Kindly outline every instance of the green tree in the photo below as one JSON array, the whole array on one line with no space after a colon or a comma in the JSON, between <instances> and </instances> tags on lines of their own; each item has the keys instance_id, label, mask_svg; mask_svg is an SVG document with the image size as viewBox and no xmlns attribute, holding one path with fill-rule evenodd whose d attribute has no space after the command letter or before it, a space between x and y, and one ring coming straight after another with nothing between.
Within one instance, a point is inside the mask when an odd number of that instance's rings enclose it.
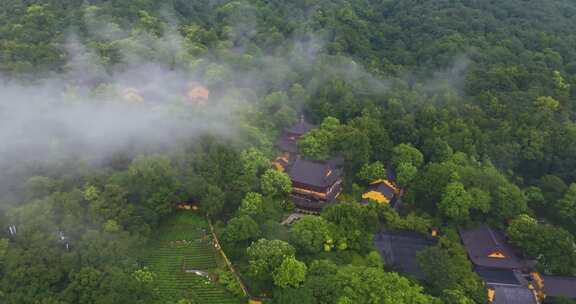
<instances>
[{"instance_id":1,"label":"green tree","mask_svg":"<svg viewBox=\"0 0 576 304\"><path fill-rule=\"evenodd\" d=\"M378 227L378 215L377 211L366 206L358 204L345 204L343 203L330 206L324 209L321 216L334 225L333 230L336 248L342 250L349 248L361 251L371 248L372 237L372 233L376 231Z\"/></svg>"},{"instance_id":2,"label":"green tree","mask_svg":"<svg viewBox=\"0 0 576 304\"><path fill-rule=\"evenodd\" d=\"M207 215L212 216L218 215L224 207L225 203L225 193L218 187L213 185L209 185L206 190L201 201L201 208Z\"/></svg>"},{"instance_id":3,"label":"green tree","mask_svg":"<svg viewBox=\"0 0 576 304\"><path fill-rule=\"evenodd\" d=\"M421 152L416 148L410 144L399 144L392 149L392 162L396 168L402 163L410 164L415 167L418 168L424 163L424 158Z\"/></svg>"},{"instance_id":4,"label":"green tree","mask_svg":"<svg viewBox=\"0 0 576 304\"><path fill-rule=\"evenodd\" d=\"M486 301L484 291L483 284L479 277L473 271L464 249L461 245L442 237L438 245L426 248L417 254L418 262L425 276L425 281L431 286L434 293L440 295L446 290L456 290L463 291L467 297L474 300L478 303L483 303Z\"/></svg>"},{"instance_id":5,"label":"green tree","mask_svg":"<svg viewBox=\"0 0 576 304\"><path fill-rule=\"evenodd\" d=\"M268 158L260 151L254 148L249 149L245 150L240 153L240 161L242 166L242 170L241 175L236 181L242 184L242 189L249 191L257 187L258 183L258 176L263 173L263 171L270 167L270 162Z\"/></svg>"},{"instance_id":6,"label":"green tree","mask_svg":"<svg viewBox=\"0 0 576 304\"><path fill-rule=\"evenodd\" d=\"M438 208L442 215L449 219L459 223L466 222L469 218L469 214L472 203L472 197L465 189L463 184L459 182L452 182L446 186L441 200L438 205Z\"/></svg>"},{"instance_id":7,"label":"green tree","mask_svg":"<svg viewBox=\"0 0 576 304\"><path fill-rule=\"evenodd\" d=\"M342 303L393 304L398 304L439 303L438 300L431 297L423 293L423 288L412 283L407 279L394 272L385 272L381 269L375 268L347 265L339 269L336 275L336 283L340 290L338 298L338 302L347 301Z\"/></svg>"},{"instance_id":8,"label":"green tree","mask_svg":"<svg viewBox=\"0 0 576 304\"><path fill-rule=\"evenodd\" d=\"M543 271L560 274L569 275L573 274L576 270L576 254L573 249L576 244L573 235L561 228L550 225L539 225L537 221L527 215L520 215L511 222L508 228L507 233L512 243L523 249L526 254L537 259L539 266Z\"/></svg>"},{"instance_id":9,"label":"green tree","mask_svg":"<svg viewBox=\"0 0 576 304\"><path fill-rule=\"evenodd\" d=\"M347 125L342 125L335 132L332 148L335 153L344 157L346 166L352 170L357 172L357 168L370 160L372 153L372 149L369 138L366 134L359 130Z\"/></svg>"},{"instance_id":10,"label":"green tree","mask_svg":"<svg viewBox=\"0 0 576 304\"><path fill-rule=\"evenodd\" d=\"M572 183L567 190L562 198L558 200L555 206L555 212L560 220L568 227L573 231L576 231L576 183Z\"/></svg>"},{"instance_id":11,"label":"green tree","mask_svg":"<svg viewBox=\"0 0 576 304\"><path fill-rule=\"evenodd\" d=\"M147 208L154 211L159 216L167 215L173 210L173 206L182 199L178 194L181 188L181 184L178 178L178 174L176 170L173 166L170 159L165 156L154 155L154 156L141 157L132 162L127 172L129 192L137 195L139 201L143 202Z\"/></svg>"},{"instance_id":12,"label":"green tree","mask_svg":"<svg viewBox=\"0 0 576 304\"><path fill-rule=\"evenodd\" d=\"M495 218L506 219L511 219L520 214L527 212L528 210L526 199L523 192L515 185L510 183L506 184L498 187L494 194L494 202L492 208L492 214Z\"/></svg>"},{"instance_id":13,"label":"green tree","mask_svg":"<svg viewBox=\"0 0 576 304\"><path fill-rule=\"evenodd\" d=\"M380 116L382 115L380 109L376 108L374 109L368 109L364 110L362 115L351 120L348 124L349 125L362 132L368 136L370 145L372 149L372 156L375 160L384 162L385 161L389 161L393 144L389 136L388 132L384 127Z\"/></svg>"},{"instance_id":14,"label":"green tree","mask_svg":"<svg viewBox=\"0 0 576 304\"><path fill-rule=\"evenodd\" d=\"M247 249L247 255L249 259L249 273L254 277L263 280L271 278L271 274L281 265L285 258L294 256L295 250L289 243L279 240L271 240L261 239L252 243Z\"/></svg>"},{"instance_id":15,"label":"green tree","mask_svg":"<svg viewBox=\"0 0 576 304\"><path fill-rule=\"evenodd\" d=\"M292 184L290 178L286 173L278 171L274 169L269 169L261 176L261 185L262 191L266 196L273 197L284 197L289 194L292 190Z\"/></svg>"},{"instance_id":16,"label":"green tree","mask_svg":"<svg viewBox=\"0 0 576 304\"><path fill-rule=\"evenodd\" d=\"M414 180L418 173L418 169L416 167L409 163L401 163L397 166L396 171L396 179L399 185L403 186L407 186Z\"/></svg>"},{"instance_id":17,"label":"green tree","mask_svg":"<svg viewBox=\"0 0 576 304\"><path fill-rule=\"evenodd\" d=\"M430 163L424 168L419 176L414 181L410 188L408 195L412 196L417 206L432 214L436 212L437 208L436 204L441 200L441 197L444 190L449 183L454 182L457 175L458 166L452 162L446 162L444 163Z\"/></svg>"},{"instance_id":18,"label":"green tree","mask_svg":"<svg viewBox=\"0 0 576 304\"><path fill-rule=\"evenodd\" d=\"M333 134L332 134L325 130L319 129L315 129L300 138L297 143L299 151L305 158L315 160L326 160L330 158L332 153L332 140Z\"/></svg>"},{"instance_id":19,"label":"green tree","mask_svg":"<svg viewBox=\"0 0 576 304\"><path fill-rule=\"evenodd\" d=\"M320 127L312 130L303 136L298 140L298 144L299 152L306 158L314 160L326 160L333 156L335 147L335 138L341 125L339 120L333 117L328 116L323 121ZM361 150L362 153L367 151Z\"/></svg>"},{"instance_id":20,"label":"green tree","mask_svg":"<svg viewBox=\"0 0 576 304\"><path fill-rule=\"evenodd\" d=\"M561 198L563 194L564 194L568 187L564 181L558 177L553 175L543 175L539 180L539 186L546 200L552 202L556 201Z\"/></svg>"},{"instance_id":21,"label":"green tree","mask_svg":"<svg viewBox=\"0 0 576 304\"><path fill-rule=\"evenodd\" d=\"M4 262L5 257L9 247L9 240L7 239L0 239L0 273L1 273Z\"/></svg>"},{"instance_id":22,"label":"green tree","mask_svg":"<svg viewBox=\"0 0 576 304\"><path fill-rule=\"evenodd\" d=\"M311 290L311 289L303 287L297 288L292 288L289 287L285 288L279 288L274 290L274 295L273 300L275 304L312 304L317 303L315 298Z\"/></svg>"},{"instance_id":23,"label":"green tree","mask_svg":"<svg viewBox=\"0 0 576 304\"><path fill-rule=\"evenodd\" d=\"M299 261L293 256L289 256L284 259L278 268L275 269L273 275L274 283L278 286L282 288L293 287L299 287L305 281L307 268L305 264Z\"/></svg>"},{"instance_id":24,"label":"green tree","mask_svg":"<svg viewBox=\"0 0 576 304\"><path fill-rule=\"evenodd\" d=\"M262 195L258 193L252 192L248 192L242 201L238 211L238 215L248 215L257 218L263 214L264 210L264 204Z\"/></svg>"},{"instance_id":25,"label":"green tree","mask_svg":"<svg viewBox=\"0 0 576 304\"><path fill-rule=\"evenodd\" d=\"M290 230L291 238L292 242L299 248L301 248L304 252L313 254L321 252L324 249L330 249L330 247L333 243L333 239L330 231L329 224L324 218L315 216L305 216L293 224Z\"/></svg>"},{"instance_id":26,"label":"green tree","mask_svg":"<svg viewBox=\"0 0 576 304\"><path fill-rule=\"evenodd\" d=\"M460 290L453 290L447 289L442 292L442 294L441 299L447 304L475 304L476 302L466 296L464 292Z\"/></svg>"},{"instance_id":27,"label":"green tree","mask_svg":"<svg viewBox=\"0 0 576 304\"><path fill-rule=\"evenodd\" d=\"M379 179L387 179L387 172L385 166L379 161L369 164L364 164L361 168L357 175L360 180L366 183L369 183Z\"/></svg>"},{"instance_id":28,"label":"green tree","mask_svg":"<svg viewBox=\"0 0 576 304\"><path fill-rule=\"evenodd\" d=\"M26 181L25 185L27 197L29 200L34 199L41 198L57 190L59 184L53 179L48 177L42 176L33 176Z\"/></svg>"},{"instance_id":29,"label":"green tree","mask_svg":"<svg viewBox=\"0 0 576 304\"><path fill-rule=\"evenodd\" d=\"M545 208L546 200L540 188L536 186L532 186L525 189L524 188L525 197L526 195L528 205L531 209L536 210L542 210L543 206Z\"/></svg>"},{"instance_id":30,"label":"green tree","mask_svg":"<svg viewBox=\"0 0 576 304\"><path fill-rule=\"evenodd\" d=\"M261 236L261 232L259 226L251 217L247 215L243 215L238 217L232 218L227 224L225 229L222 234L222 240L226 242L233 243L254 240Z\"/></svg>"},{"instance_id":31,"label":"green tree","mask_svg":"<svg viewBox=\"0 0 576 304\"><path fill-rule=\"evenodd\" d=\"M426 152L431 162L442 162L450 160L454 152L453 150L447 142L439 138L435 138L425 142L423 150Z\"/></svg>"},{"instance_id":32,"label":"green tree","mask_svg":"<svg viewBox=\"0 0 576 304\"><path fill-rule=\"evenodd\" d=\"M71 282L65 292L67 298L76 303L94 303L98 301L102 291L100 289L105 275L98 270L90 267L85 267L79 271L71 274Z\"/></svg>"},{"instance_id":33,"label":"green tree","mask_svg":"<svg viewBox=\"0 0 576 304\"><path fill-rule=\"evenodd\" d=\"M491 203L492 199L489 192L474 187L467 190L470 195L472 200L471 204L471 208L479 211L484 214L488 213L490 211L491 207Z\"/></svg>"}]
</instances>

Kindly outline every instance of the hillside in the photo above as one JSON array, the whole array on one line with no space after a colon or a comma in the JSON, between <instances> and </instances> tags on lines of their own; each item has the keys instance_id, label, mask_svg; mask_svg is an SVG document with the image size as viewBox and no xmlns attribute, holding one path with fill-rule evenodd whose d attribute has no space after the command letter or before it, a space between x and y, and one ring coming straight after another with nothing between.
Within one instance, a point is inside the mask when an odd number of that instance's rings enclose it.
<instances>
[{"instance_id":1,"label":"hillside","mask_svg":"<svg viewBox=\"0 0 576 304\"><path fill-rule=\"evenodd\" d=\"M573 303L575 299L565 299L538 282L572 282L576 273L576 5L573 0L296 0L290 1L168 0L3 0L0 4L0 303L173 303L234 302L243 297L236 280L206 242L173 249L171 241L198 242L206 215L213 221L223 248L253 298L269 303L481 303L502 292L492 278L511 280L528 296L545 303ZM474 254L479 242L490 242L489 257L518 260L511 269L480 269ZM177 269L186 261L211 274L211 282ZM186 221L177 204L198 206L194 220ZM393 264L395 251L405 256Z\"/></svg>"}]
</instances>

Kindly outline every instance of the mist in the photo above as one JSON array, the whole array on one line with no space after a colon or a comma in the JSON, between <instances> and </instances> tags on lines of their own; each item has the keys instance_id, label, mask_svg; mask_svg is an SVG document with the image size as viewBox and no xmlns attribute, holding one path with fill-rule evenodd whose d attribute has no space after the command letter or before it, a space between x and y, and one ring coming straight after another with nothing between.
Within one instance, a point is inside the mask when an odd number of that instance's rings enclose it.
<instances>
[{"instance_id":1,"label":"mist","mask_svg":"<svg viewBox=\"0 0 576 304\"><path fill-rule=\"evenodd\" d=\"M98 164L118 152L133 151L138 153L157 152L182 142L190 142L203 135L210 134L225 138L237 137L241 118L239 112L258 95L264 95L275 90L286 90L291 83L301 82L309 93L315 92L328 80L339 78L369 94L383 94L391 89L391 80L374 76L353 60L343 56L331 56L324 53L326 39L312 33L302 34L287 40L286 53L282 55L251 55L242 47L222 51L229 53L191 58L186 52L190 46L176 29L176 21L169 22L160 38L144 32L129 33L91 9L87 9L83 21L92 36L117 42L122 62L112 68L100 61L100 57L78 39L74 32L69 33L64 46L68 55L64 73L52 74L32 82L21 82L0 76L0 165L15 162L46 162L76 158ZM445 86L459 87L468 64L466 58L458 58L452 68L438 73L424 85L427 91L435 91ZM253 23L235 19L231 36L249 36L253 29ZM247 62L238 72L233 66L209 60L220 56L236 56ZM195 86L213 88L207 99L199 102L190 99L189 93ZM210 78L211 69L221 77L217 82ZM306 83L302 75L314 75L314 81ZM172 19L167 12L163 18Z\"/></svg>"},{"instance_id":2,"label":"mist","mask_svg":"<svg viewBox=\"0 0 576 304\"><path fill-rule=\"evenodd\" d=\"M145 149L151 146L170 146L181 140L192 138L209 132L226 137L232 133L235 118L231 108L212 100L213 104L199 105L185 103L186 79L167 71L157 66L147 66L127 71L105 86L100 87L99 94L81 87L73 87L68 83L58 80L47 80L35 85L26 85L10 82L0 85L0 161L28 160L41 161L77 156L98 161L129 146ZM153 77L145 77L146 73Z\"/></svg>"}]
</instances>

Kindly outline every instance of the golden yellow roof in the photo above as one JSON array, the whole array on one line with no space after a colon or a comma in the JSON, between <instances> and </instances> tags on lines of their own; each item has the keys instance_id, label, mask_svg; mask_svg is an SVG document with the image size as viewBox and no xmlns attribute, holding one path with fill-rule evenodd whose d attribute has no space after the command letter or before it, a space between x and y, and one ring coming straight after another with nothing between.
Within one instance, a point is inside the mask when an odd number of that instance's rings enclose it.
<instances>
[{"instance_id":1,"label":"golden yellow roof","mask_svg":"<svg viewBox=\"0 0 576 304\"><path fill-rule=\"evenodd\" d=\"M379 203L385 204L389 203L389 199L387 198L381 193L377 191L371 191L364 193L362 196L363 199L369 199L375 201Z\"/></svg>"}]
</instances>

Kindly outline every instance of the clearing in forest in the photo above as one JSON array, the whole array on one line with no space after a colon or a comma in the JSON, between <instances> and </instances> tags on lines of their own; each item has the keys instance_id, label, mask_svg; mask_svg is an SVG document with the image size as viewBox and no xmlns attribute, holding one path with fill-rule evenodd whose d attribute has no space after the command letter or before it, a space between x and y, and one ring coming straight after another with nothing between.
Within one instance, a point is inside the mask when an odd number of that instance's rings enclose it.
<instances>
[{"instance_id":1,"label":"clearing in forest","mask_svg":"<svg viewBox=\"0 0 576 304\"><path fill-rule=\"evenodd\" d=\"M211 237L206 219L192 211L178 211L175 215L167 219L162 223L148 246L144 259L144 264L156 274L156 284L163 299L170 302L182 299L187 299L193 303L220 303L225 304L240 303L235 297L216 283L201 275L205 273L213 274L219 263L219 258L211 243Z\"/></svg>"}]
</instances>

